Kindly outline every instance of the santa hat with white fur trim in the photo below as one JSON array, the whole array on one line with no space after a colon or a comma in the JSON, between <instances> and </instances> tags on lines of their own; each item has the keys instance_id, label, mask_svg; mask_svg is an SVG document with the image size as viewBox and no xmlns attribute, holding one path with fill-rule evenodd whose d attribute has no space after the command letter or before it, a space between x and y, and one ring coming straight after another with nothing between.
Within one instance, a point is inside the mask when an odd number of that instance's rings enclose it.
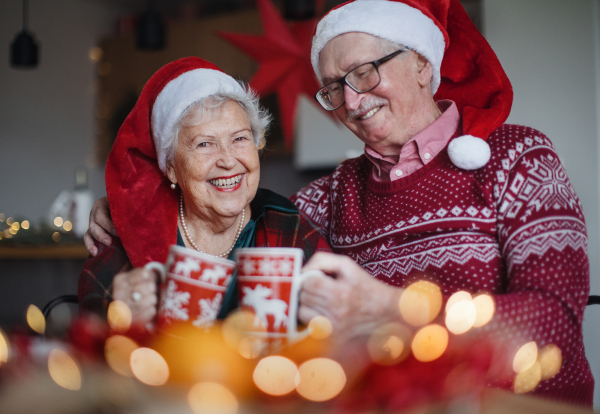
<instances>
[{"instance_id":1,"label":"santa hat with white fur trim","mask_svg":"<svg viewBox=\"0 0 600 414\"><path fill-rule=\"evenodd\" d=\"M313 68L320 81L319 58L321 50L332 39L342 34L352 32L362 32L395 42L416 51L431 63L433 70L431 89L436 100L449 99L455 102L461 115L463 135L452 140L448 147L448 153L452 162L459 168L470 170L481 168L490 160L490 148L485 141L494 130L506 121L511 109L513 95L511 84L491 47L473 24L458 0L353 0L336 7L323 17L318 24L313 40L311 55Z\"/></svg>"},{"instance_id":2,"label":"santa hat with white fur trim","mask_svg":"<svg viewBox=\"0 0 600 414\"><path fill-rule=\"evenodd\" d=\"M238 82L211 63L196 57L188 57L169 63L157 71L145 85L137 102L120 129L107 161L105 179L112 220L130 261L134 267L140 267L151 261L165 262L170 244L176 244L179 191L171 188L169 179L165 176L166 166L166 143L175 125L187 108L202 99L217 93L226 93L241 100L246 96L244 89Z\"/></svg>"}]
</instances>

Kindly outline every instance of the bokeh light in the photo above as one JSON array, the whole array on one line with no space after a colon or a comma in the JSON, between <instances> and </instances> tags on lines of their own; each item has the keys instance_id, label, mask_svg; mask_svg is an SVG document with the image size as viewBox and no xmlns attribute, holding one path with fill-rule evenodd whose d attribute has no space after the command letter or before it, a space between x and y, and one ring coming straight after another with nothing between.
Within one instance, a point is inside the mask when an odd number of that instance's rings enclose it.
<instances>
[{"instance_id":1,"label":"bokeh light","mask_svg":"<svg viewBox=\"0 0 600 414\"><path fill-rule=\"evenodd\" d=\"M294 390L296 385L298 369L295 363L285 357L279 356L269 356L260 360L255 369L253 375L254 382L260 390L268 394L278 396L287 394Z\"/></svg>"},{"instance_id":2,"label":"bokeh light","mask_svg":"<svg viewBox=\"0 0 600 414\"><path fill-rule=\"evenodd\" d=\"M91 61L97 62L101 60L103 56L103 49L99 47L93 47L89 49L88 55Z\"/></svg>"},{"instance_id":3,"label":"bokeh light","mask_svg":"<svg viewBox=\"0 0 600 414\"><path fill-rule=\"evenodd\" d=\"M46 322L42 312L39 308L32 304L28 308L26 316L27 322L31 329L40 334L44 333L46 326Z\"/></svg>"},{"instance_id":4,"label":"bokeh light","mask_svg":"<svg viewBox=\"0 0 600 414\"><path fill-rule=\"evenodd\" d=\"M54 232L52 236L53 241L58 242L60 241L61 237L60 233L58 232Z\"/></svg>"},{"instance_id":5,"label":"bokeh light","mask_svg":"<svg viewBox=\"0 0 600 414\"><path fill-rule=\"evenodd\" d=\"M542 370L539 362L535 362L532 366L526 370L519 373L517 375L514 382L514 392L518 394L526 393L536 388L540 381L542 376Z\"/></svg>"},{"instance_id":6,"label":"bokeh light","mask_svg":"<svg viewBox=\"0 0 600 414\"><path fill-rule=\"evenodd\" d=\"M115 300L109 304L107 315L107 320L111 328L116 331L122 333L128 331L131 325L132 321L132 313L130 309L126 303L119 300Z\"/></svg>"},{"instance_id":7,"label":"bokeh light","mask_svg":"<svg viewBox=\"0 0 600 414\"><path fill-rule=\"evenodd\" d=\"M63 224L63 219L60 217L56 217L54 220L54 225L58 227L61 227Z\"/></svg>"},{"instance_id":8,"label":"bokeh light","mask_svg":"<svg viewBox=\"0 0 600 414\"><path fill-rule=\"evenodd\" d=\"M296 391L307 400L320 402L332 399L340 393L346 384L346 375L343 369L339 363L333 360L326 358L316 358L305 362L298 368L298 375Z\"/></svg>"},{"instance_id":9,"label":"bokeh light","mask_svg":"<svg viewBox=\"0 0 600 414\"><path fill-rule=\"evenodd\" d=\"M4 222L5 218L5 217L4 213L0 213L0 222Z\"/></svg>"},{"instance_id":10,"label":"bokeh light","mask_svg":"<svg viewBox=\"0 0 600 414\"><path fill-rule=\"evenodd\" d=\"M11 227L15 230L17 230L17 232L20 228L20 224L18 222L14 222Z\"/></svg>"},{"instance_id":11,"label":"bokeh light","mask_svg":"<svg viewBox=\"0 0 600 414\"><path fill-rule=\"evenodd\" d=\"M422 362L427 362L432 361L440 357L445 351L447 347L449 338L448 331L442 326L435 324L431 324L420 329L416 334L413 339L411 348L416 359Z\"/></svg>"},{"instance_id":12,"label":"bokeh light","mask_svg":"<svg viewBox=\"0 0 600 414\"><path fill-rule=\"evenodd\" d=\"M30 224L28 220L26 220L21 223L21 227L26 230L30 228Z\"/></svg>"},{"instance_id":13,"label":"bokeh light","mask_svg":"<svg viewBox=\"0 0 600 414\"><path fill-rule=\"evenodd\" d=\"M222 335L225 342L232 350L239 350L239 346L242 340L247 336L248 336L250 331L254 331L253 334L262 329L264 331L264 327L254 327L254 313L244 310L236 310L227 317L223 323L222 328Z\"/></svg>"},{"instance_id":14,"label":"bokeh light","mask_svg":"<svg viewBox=\"0 0 600 414\"><path fill-rule=\"evenodd\" d=\"M527 370L533 366L537 359L538 351L536 343L532 341L520 347L516 354L513 360L513 369L515 373L519 373L523 372Z\"/></svg>"},{"instance_id":15,"label":"bokeh light","mask_svg":"<svg viewBox=\"0 0 600 414\"><path fill-rule=\"evenodd\" d=\"M470 293L465 291L458 291L451 295L446 304L445 311L446 312L448 312L451 307L456 303L463 300L472 300L472 297Z\"/></svg>"},{"instance_id":16,"label":"bokeh light","mask_svg":"<svg viewBox=\"0 0 600 414\"><path fill-rule=\"evenodd\" d=\"M381 365L390 365L398 363L406 357L410 352L411 333L408 328L398 323L390 323L377 328L371 335L367 343L367 348L372 361Z\"/></svg>"},{"instance_id":17,"label":"bokeh light","mask_svg":"<svg viewBox=\"0 0 600 414\"><path fill-rule=\"evenodd\" d=\"M114 371L121 375L129 377L133 375L130 365L130 360L132 352L139 348L138 344L130 338L119 335L115 335L109 338L108 338L105 344L105 357L108 364Z\"/></svg>"},{"instance_id":18,"label":"bokeh light","mask_svg":"<svg viewBox=\"0 0 600 414\"><path fill-rule=\"evenodd\" d=\"M472 299L465 299L457 302L452 305L447 312L445 321L447 329L455 335L463 334L472 328L476 319L476 309Z\"/></svg>"},{"instance_id":19,"label":"bokeh light","mask_svg":"<svg viewBox=\"0 0 600 414\"><path fill-rule=\"evenodd\" d=\"M490 295L486 294L481 294L472 299L476 309L476 317L475 322L472 326L477 328L486 325L492 318L494 314L495 310L495 304L493 299Z\"/></svg>"},{"instance_id":20,"label":"bokeh light","mask_svg":"<svg viewBox=\"0 0 600 414\"><path fill-rule=\"evenodd\" d=\"M133 373L136 378L143 383L153 386L159 386L165 384L169 377L169 368L165 360L159 353L152 349L148 348L138 348L131 353L130 362L130 366Z\"/></svg>"},{"instance_id":21,"label":"bokeh light","mask_svg":"<svg viewBox=\"0 0 600 414\"><path fill-rule=\"evenodd\" d=\"M69 221L65 221L63 224L63 229L66 231L71 231L72 229L72 223Z\"/></svg>"},{"instance_id":22,"label":"bokeh light","mask_svg":"<svg viewBox=\"0 0 600 414\"><path fill-rule=\"evenodd\" d=\"M9 233L12 235L16 235L18 231L15 228L11 227L12 228L8 229Z\"/></svg>"},{"instance_id":23,"label":"bokeh light","mask_svg":"<svg viewBox=\"0 0 600 414\"><path fill-rule=\"evenodd\" d=\"M557 346L553 344L549 344L542 348L538 353L538 361L541 367L541 379L546 380L550 379L558 373L562 365L562 354L560 350Z\"/></svg>"},{"instance_id":24,"label":"bokeh light","mask_svg":"<svg viewBox=\"0 0 600 414\"><path fill-rule=\"evenodd\" d=\"M10 217L6 220L6 224L9 226L10 226L14 223L14 219L11 217Z\"/></svg>"},{"instance_id":25,"label":"bokeh light","mask_svg":"<svg viewBox=\"0 0 600 414\"><path fill-rule=\"evenodd\" d=\"M1 329L0 330L0 365L7 362L8 361L9 351L9 341L7 337Z\"/></svg>"},{"instance_id":26,"label":"bokeh light","mask_svg":"<svg viewBox=\"0 0 600 414\"><path fill-rule=\"evenodd\" d=\"M422 326L433 321L440 311L442 304L442 296L440 288L432 282L426 281L418 281L407 287L402 294L399 303L400 313L406 322L414 326Z\"/></svg>"},{"instance_id":27,"label":"bokeh light","mask_svg":"<svg viewBox=\"0 0 600 414\"><path fill-rule=\"evenodd\" d=\"M237 413L239 404L234 394L227 388L220 384L212 382L203 382L195 385L191 388L188 394L188 402L194 413L199 414L233 414Z\"/></svg>"},{"instance_id":28,"label":"bokeh light","mask_svg":"<svg viewBox=\"0 0 600 414\"><path fill-rule=\"evenodd\" d=\"M82 381L81 373L77 364L73 358L70 355L63 351L58 349L51 349L48 360L48 368L51 377L57 385L69 390L80 390Z\"/></svg>"},{"instance_id":29,"label":"bokeh light","mask_svg":"<svg viewBox=\"0 0 600 414\"><path fill-rule=\"evenodd\" d=\"M253 336L245 336L240 342L238 346L238 350L241 356L247 359L254 359L258 357L262 352L266 345L263 340L257 337Z\"/></svg>"},{"instance_id":30,"label":"bokeh light","mask_svg":"<svg viewBox=\"0 0 600 414\"><path fill-rule=\"evenodd\" d=\"M333 326L331 322L327 317L323 316L316 316L309 321L308 327L309 333L312 338L320 340L321 339L325 339L330 336L333 330Z\"/></svg>"}]
</instances>

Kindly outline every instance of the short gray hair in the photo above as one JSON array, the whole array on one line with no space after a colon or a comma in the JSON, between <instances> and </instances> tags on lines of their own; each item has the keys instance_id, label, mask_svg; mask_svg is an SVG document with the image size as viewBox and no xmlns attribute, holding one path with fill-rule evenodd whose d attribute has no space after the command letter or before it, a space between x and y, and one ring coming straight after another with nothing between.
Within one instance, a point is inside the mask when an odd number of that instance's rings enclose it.
<instances>
[{"instance_id":1,"label":"short gray hair","mask_svg":"<svg viewBox=\"0 0 600 414\"><path fill-rule=\"evenodd\" d=\"M265 143L265 136L273 116L263 107L260 106L258 95L246 85L242 84L245 93L241 94L237 93L235 94L218 91L217 93L201 99L192 104L181 114L163 146L166 153L166 160L167 164L173 161L178 143L179 134L182 127L199 125L207 120L208 115L216 116L220 113L221 109L227 102L232 101L236 102L244 109L247 114L255 144L258 148L262 148ZM190 114L194 114L192 120L184 123L184 119Z\"/></svg>"}]
</instances>

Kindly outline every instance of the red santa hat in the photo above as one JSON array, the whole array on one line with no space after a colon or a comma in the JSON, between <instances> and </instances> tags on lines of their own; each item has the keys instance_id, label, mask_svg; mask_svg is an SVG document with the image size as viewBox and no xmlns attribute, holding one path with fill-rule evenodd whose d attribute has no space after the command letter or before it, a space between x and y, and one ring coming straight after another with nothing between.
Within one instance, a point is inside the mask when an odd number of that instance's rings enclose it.
<instances>
[{"instance_id":1,"label":"red santa hat","mask_svg":"<svg viewBox=\"0 0 600 414\"><path fill-rule=\"evenodd\" d=\"M112 219L130 261L134 267L140 267L151 261L166 261L170 244L176 244L179 191L170 188L171 183L165 175L166 167L166 143L175 125L187 108L199 100L218 93L226 93L230 96L240 96L240 100L246 96L244 89L238 82L211 63L196 57L188 57L169 63L156 72L145 85L137 102L120 129L107 162L105 176L107 192Z\"/></svg>"},{"instance_id":2,"label":"red santa hat","mask_svg":"<svg viewBox=\"0 0 600 414\"><path fill-rule=\"evenodd\" d=\"M458 0L354 0L342 4L333 9L321 19L317 26L312 45L311 60L317 77L322 81L319 66L319 55L324 46L335 37L348 32L362 32L395 42L411 49L428 59L434 69L430 88L436 100L449 99L455 102L461 115L463 135L452 140L447 150L452 162L461 169L471 170L481 168L490 160L490 149L485 141L494 130L505 122L510 112L513 96L511 84L493 50L474 25Z\"/></svg>"}]
</instances>

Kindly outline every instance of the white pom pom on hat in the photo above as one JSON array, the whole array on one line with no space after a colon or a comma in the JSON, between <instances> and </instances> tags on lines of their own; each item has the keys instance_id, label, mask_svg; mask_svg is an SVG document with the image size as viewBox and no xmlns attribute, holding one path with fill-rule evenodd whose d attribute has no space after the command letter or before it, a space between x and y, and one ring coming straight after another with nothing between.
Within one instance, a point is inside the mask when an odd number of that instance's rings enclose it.
<instances>
[{"instance_id":1,"label":"white pom pom on hat","mask_svg":"<svg viewBox=\"0 0 600 414\"><path fill-rule=\"evenodd\" d=\"M489 160L491 155L490 146L485 142L492 132L506 121L510 112L513 97L512 86L493 50L469 18L459 0L357 0L349 1L334 8L319 21L313 39L311 54L311 61L317 77L321 80L319 56L328 41L342 34L352 32L366 33L407 46L429 60L433 69L431 88L435 100L453 100L461 116L462 136L453 139L448 146L448 153L453 164L462 169L471 170L482 168Z\"/></svg>"},{"instance_id":2,"label":"white pom pom on hat","mask_svg":"<svg viewBox=\"0 0 600 414\"><path fill-rule=\"evenodd\" d=\"M448 146L448 154L450 159L454 165L462 169L469 170L473 170L478 169L486 165L490 158L491 152L489 145L483 139L475 137L471 135L463 135L452 140Z\"/></svg>"}]
</instances>

